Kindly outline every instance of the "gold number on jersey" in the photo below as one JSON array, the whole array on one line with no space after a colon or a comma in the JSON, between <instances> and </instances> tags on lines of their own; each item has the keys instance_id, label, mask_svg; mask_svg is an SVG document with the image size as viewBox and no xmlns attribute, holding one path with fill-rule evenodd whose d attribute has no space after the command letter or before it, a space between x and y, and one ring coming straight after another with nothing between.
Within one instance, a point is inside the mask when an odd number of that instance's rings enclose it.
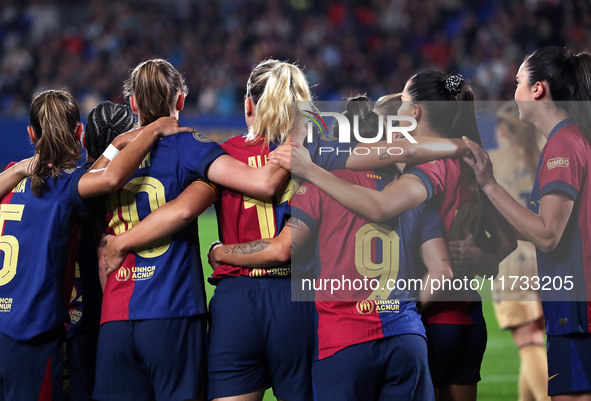
<instances>
[{"instance_id":1,"label":"gold number on jersey","mask_svg":"<svg viewBox=\"0 0 591 401\"><path fill-rule=\"evenodd\" d=\"M2 268L0 271L0 286L6 285L8 283L13 279L16 274L19 251L19 243L15 236L8 235L0 235L0 249L4 254L4 260ZM0 233L6 221L21 221L25 205L4 204L0 206Z\"/></svg>"},{"instance_id":2,"label":"gold number on jersey","mask_svg":"<svg viewBox=\"0 0 591 401\"><path fill-rule=\"evenodd\" d=\"M357 270L361 275L370 279L379 277L379 286L368 298L369 300L380 299L387 299L394 288L393 283L397 278L399 270L399 236L395 231L383 225L375 223L370 223L361 227L355 235L355 263ZM381 240L382 256L382 261L378 264L372 260L372 240L375 238Z\"/></svg>"},{"instance_id":3,"label":"gold number on jersey","mask_svg":"<svg viewBox=\"0 0 591 401\"><path fill-rule=\"evenodd\" d=\"M463 204L460 208L455 211L454 217L447 238L449 240L458 240L464 237L461 226L465 227L476 237L478 230L483 209L482 202L478 200L477 202Z\"/></svg>"},{"instance_id":4,"label":"gold number on jersey","mask_svg":"<svg viewBox=\"0 0 591 401\"><path fill-rule=\"evenodd\" d=\"M152 177L138 177L129 181L123 188L119 196L120 202L121 219L118 213L117 207L118 199L117 194L111 194L109 200L109 208L113 213L113 217L108 226L118 235L131 228L140 222L137 204L139 194L147 194L151 213L166 203L164 186L160 181ZM136 254L145 258L154 258L162 255L169 249L171 241L171 237L165 237L145 247L140 248L136 250Z\"/></svg>"},{"instance_id":5,"label":"gold number on jersey","mask_svg":"<svg viewBox=\"0 0 591 401\"><path fill-rule=\"evenodd\" d=\"M243 196L244 204L244 209L249 209L253 207L256 207L257 216L261 235L261 238L273 238L275 234L275 224L273 204L270 200L264 200Z\"/></svg>"}]
</instances>

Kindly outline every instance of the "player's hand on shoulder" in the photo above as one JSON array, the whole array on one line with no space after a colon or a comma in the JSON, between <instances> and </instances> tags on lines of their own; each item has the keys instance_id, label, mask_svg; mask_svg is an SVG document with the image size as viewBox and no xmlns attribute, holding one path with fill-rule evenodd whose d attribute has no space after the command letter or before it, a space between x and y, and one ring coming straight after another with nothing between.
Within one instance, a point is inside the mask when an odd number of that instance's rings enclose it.
<instances>
[{"instance_id":1,"label":"player's hand on shoulder","mask_svg":"<svg viewBox=\"0 0 591 401\"><path fill-rule=\"evenodd\" d=\"M283 148L279 147L269 155L269 162L272 163L277 164L281 167L289 171L293 174L306 179L306 173L313 163L307 149L302 145L291 140L291 146Z\"/></svg>"},{"instance_id":2,"label":"player's hand on shoulder","mask_svg":"<svg viewBox=\"0 0 591 401\"><path fill-rule=\"evenodd\" d=\"M164 137L173 135L178 133L185 132L191 132L195 133L196 132L193 128L185 127L180 126L177 119L171 115L167 117L161 117L152 124L157 124L158 132Z\"/></svg>"},{"instance_id":3,"label":"player's hand on shoulder","mask_svg":"<svg viewBox=\"0 0 591 401\"><path fill-rule=\"evenodd\" d=\"M466 144L472 153L472 157L463 156L462 158L466 164L468 164L474 171L476 180L479 186L484 189L488 185L496 183L493 172L492 164L489 155L477 144L465 137L463 137Z\"/></svg>"},{"instance_id":4,"label":"player's hand on shoulder","mask_svg":"<svg viewBox=\"0 0 591 401\"><path fill-rule=\"evenodd\" d=\"M31 175L35 166L38 162L39 158L39 154L37 153L32 157L22 160L15 165L15 172L24 177L27 177Z\"/></svg>"},{"instance_id":5,"label":"player's hand on shoulder","mask_svg":"<svg viewBox=\"0 0 591 401\"><path fill-rule=\"evenodd\" d=\"M276 164L288 171L291 171L291 167L292 165L291 160L291 156L292 148L291 143L289 141L279 146L269 154L268 160L270 164L271 163Z\"/></svg>"}]
</instances>

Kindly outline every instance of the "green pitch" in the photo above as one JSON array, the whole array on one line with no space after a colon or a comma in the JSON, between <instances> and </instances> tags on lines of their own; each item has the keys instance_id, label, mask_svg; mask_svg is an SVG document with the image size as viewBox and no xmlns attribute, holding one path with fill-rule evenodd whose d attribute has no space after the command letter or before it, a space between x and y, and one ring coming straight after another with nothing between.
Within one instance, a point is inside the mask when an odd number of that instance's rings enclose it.
<instances>
[{"instance_id":1,"label":"green pitch","mask_svg":"<svg viewBox=\"0 0 591 401\"><path fill-rule=\"evenodd\" d=\"M478 401L517 401L517 387L519 364L517 349L513 342L509 332L499 330L495 318L491 302L484 302L483 307L488 329L488 342L481 373L482 379L478 387ZM210 244L218 238L217 224L215 214L212 210L208 210L199 219L199 227L203 264L206 278L212 272L207 260L206 254ZM208 299L213 295L214 287L205 282ZM265 396L264 401L276 400L269 389Z\"/></svg>"}]
</instances>

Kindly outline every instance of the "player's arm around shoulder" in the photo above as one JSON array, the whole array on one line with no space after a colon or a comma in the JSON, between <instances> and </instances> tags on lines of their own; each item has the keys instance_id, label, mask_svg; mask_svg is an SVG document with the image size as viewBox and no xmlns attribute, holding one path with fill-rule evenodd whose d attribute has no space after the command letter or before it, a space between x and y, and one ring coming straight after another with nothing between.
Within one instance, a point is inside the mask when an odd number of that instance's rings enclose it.
<instances>
[{"instance_id":1,"label":"player's arm around shoulder","mask_svg":"<svg viewBox=\"0 0 591 401\"><path fill-rule=\"evenodd\" d=\"M36 156L26 159L14 164L10 165L4 172L0 173L0 199L7 195L22 179L30 175L32 171L32 168L35 162Z\"/></svg>"},{"instance_id":2,"label":"player's arm around shoulder","mask_svg":"<svg viewBox=\"0 0 591 401\"><path fill-rule=\"evenodd\" d=\"M276 194L290 176L289 172L275 164L269 163L260 168L253 168L226 154L218 157L213 161L209 167L207 174L207 178L214 183L251 196L261 198L268 198Z\"/></svg>"},{"instance_id":3,"label":"player's arm around shoulder","mask_svg":"<svg viewBox=\"0 0 591 401\"><path fill-rule=\"evenodd\" d=\"M218 192L215 186L203 180L197 180L190 185L175 199L165 204L150 214L138 224L118 236L107 236L104 253L104 259L107 265L107 275L120 268L128 253L135 248L142 247L175 233L197 218L202 213L217 199Z\"/></svg>"},{"instance_id":4,"label":"player's arm around shoulder","mask_svg":"<svg viewBox=\"0 0 591 401\"><path fill-rule=\"evenodd\" d=\"M284 264L289 262L309 238L311 233L310 228L302 221L295 217L290 217L282 231L276 237L272 238L263 239L241 244L232 244L214 243L210 249L208 256L209 263L214 270L219 266L223 264L252 268L259 267L270 267Z\"/></svg>"}]
</instances>

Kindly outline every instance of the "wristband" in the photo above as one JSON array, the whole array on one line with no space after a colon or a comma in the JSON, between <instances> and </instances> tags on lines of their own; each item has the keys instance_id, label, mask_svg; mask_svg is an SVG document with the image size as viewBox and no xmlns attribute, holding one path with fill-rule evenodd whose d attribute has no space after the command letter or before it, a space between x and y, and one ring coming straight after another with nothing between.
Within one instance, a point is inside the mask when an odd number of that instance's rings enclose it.
<instances>
[{"instance_id":1,"label":"wristband","mask_svg":"<svg viewBox=\"0 0 591 401\"><path fill-rule=\"evenodd\" d=\"M109 160L111 160L121 151L114 146L115 145L110 144L107 148L102 155Z\"/></svg>"}]
</instances>

